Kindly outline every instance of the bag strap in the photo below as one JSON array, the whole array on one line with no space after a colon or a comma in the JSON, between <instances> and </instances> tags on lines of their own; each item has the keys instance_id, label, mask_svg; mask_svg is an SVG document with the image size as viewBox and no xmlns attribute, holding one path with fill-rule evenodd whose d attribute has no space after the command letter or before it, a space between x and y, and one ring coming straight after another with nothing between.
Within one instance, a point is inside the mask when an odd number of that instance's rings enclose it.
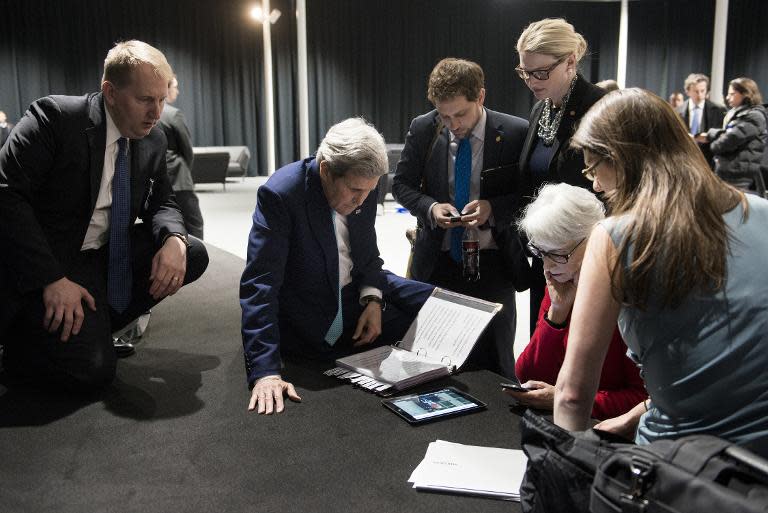
<instances>
[{"instance_id":1,"label":"bag strap","mask_svg":"<svg viewBox=\"0 0 768 513\"><path fill-rule=\"evenodd\" d=\"M667 459L671 463L695 475L699 475L712 459L716 457L722 453L732 444L725 440L709 435L693 435L678 440L673 444L672 449Z\"/></svg>"}]
</instances>

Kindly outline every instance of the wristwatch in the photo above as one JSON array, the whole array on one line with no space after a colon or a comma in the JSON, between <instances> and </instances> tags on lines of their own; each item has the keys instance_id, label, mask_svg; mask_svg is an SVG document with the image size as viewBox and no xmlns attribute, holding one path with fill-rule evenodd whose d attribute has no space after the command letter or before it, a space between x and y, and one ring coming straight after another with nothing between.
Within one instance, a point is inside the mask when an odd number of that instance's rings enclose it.
<instances>
[{"instance_id":1,"label":"wristwatch","mask_svg":"<svg viewBox=\"0 0 768 513\"><path fill-rule=\"evenodd\" d=\"M174 232L167 235L163 242L164 244L168 239L170 237L176 237L182 240L182 241L188 249L190 246L190 244L186 235L180 233Z\"/></svg>"},{"instance_id":2,"label":"wristwatch","mask_svg":"<svg viewBox=\"0 0 768 513\"><path fill-rule=\"evenodd\" d=\"M383 311L386 305L384 300L380 297L375 295L367 295L360 298L360 304L363 306L367 306L369 303L374 302L378 303Z\"/></svg>"}]
</instances>

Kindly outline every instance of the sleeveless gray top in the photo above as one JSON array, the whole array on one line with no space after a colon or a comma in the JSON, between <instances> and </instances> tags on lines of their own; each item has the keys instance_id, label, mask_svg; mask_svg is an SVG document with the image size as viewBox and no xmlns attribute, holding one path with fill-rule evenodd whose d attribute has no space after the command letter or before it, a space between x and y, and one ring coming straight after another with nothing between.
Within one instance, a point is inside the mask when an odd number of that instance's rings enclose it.
<instances>
[{"instance_id":1,"label":"sleeveless gray top","mask_svg":"<svg viewBox=\"0 0 768 513\"><path fill-rule=\"evenodd\" d=\"M702 433L713 434L745 446L763 455L768 455L768 201L748 194L749 218L744 222L741 204L724 215L730 236L726 283L721 291L691 294L675 309L660 306L660 296L651 294L645 311L625 306L621 308L618 324L622 337L641 364L652 407L641 419L636 439L637 443ZM627 216L607 218L602 222L617 247L623 239Z\"/></svg>"}]
</instances>

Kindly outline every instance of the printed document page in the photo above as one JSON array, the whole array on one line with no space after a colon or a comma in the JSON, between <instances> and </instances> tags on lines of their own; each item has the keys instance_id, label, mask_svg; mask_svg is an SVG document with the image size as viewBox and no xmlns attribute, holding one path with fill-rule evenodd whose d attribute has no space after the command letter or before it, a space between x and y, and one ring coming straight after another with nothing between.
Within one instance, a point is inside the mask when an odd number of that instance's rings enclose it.
<instances>
[{"instance_id":1,"label":"printed document page","mask_svg":"<svg viewBox=\"0 0 768 513\"><path fill-rule=\"evenodd\" d=\"M501 305L462 295L436 288L419 312L417 318L413 321L400 346L428 360L441 362L445 365L459 367L463 364L478 339L495 314L501 309Z\"/></svg>"}]
</instances>

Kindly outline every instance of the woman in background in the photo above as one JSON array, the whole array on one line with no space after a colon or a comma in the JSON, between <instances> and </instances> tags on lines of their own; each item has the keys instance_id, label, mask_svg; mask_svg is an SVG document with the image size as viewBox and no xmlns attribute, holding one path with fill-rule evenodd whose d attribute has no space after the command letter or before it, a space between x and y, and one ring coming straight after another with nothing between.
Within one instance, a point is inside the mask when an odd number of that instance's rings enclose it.
<instances>
[{"instance_id":1,"label":"woman in background","mask_svg":"<svg viewBox=\"0 0 768 513\"><path fill-rule=\"evenodd\" d=\"M587 52L587 42L571 25L562 19L544 19L530 24L521 34L517 43L519 63L515 70L537 99L529 117L529 130L521 154L519 165L521 176L523 198L532 198L543 183L566 183L590 189L590 183L580 175L584 164L582 152L569 148L569 142L576 124L584 114L606 91L588 82L578 72L578 64ZM531 334L535 329L537 316L545 287L542 263L534 258L530 291L531 305Z\"/></svg>"},{"instance_id":2,"label":"woman in background","mask_svg":"<svg viewBox=\"0 0 768 513\"><path fill-rule=\"evenodd\" d=\"M594 226L604 218L604 207L594 194L582 188L560 183L545 185L539 192L536 200L526 207L523 218L519 222L519 228L528 238L530 252L543 261L546 289L539 313L536 329L529 343L516 361L515 368L517 377L529 391L525 392L505 391L521 403L535 408L551 410L553 406L555 383L565 355L569 329L569 323L588 237ZM601 420L622 415L647 397L637 365L626 356L626 347L615 325L608 352L601 370L599 386L590 416Z\"/></svg>"},{"instance_id":3,"label":"woman in background","mask_svg":"<svg viewBox=\"0 0 768 513\"><path fill-rule=\"evenodd\" d=\"M715 162L715 172L725 181L743 190L760 190L755 181L760 174L760 166L766 146L766 112L762 105L762 97L756 83L750 78L736 78L729 83L727 101L731 108L725 116L722 128L713 128L695 138L698 142L709 143Z\"/></svg>"},{"instance_id":4,"label":"woman in background","mask_svg":"<svg viewBox=\"0 0 768 513\"><path fill-rule=\"evenodd\" d=\"M663 99L641 89L628 89L608 94L587 113L574 136L573 144L584 151L587 177L593 178L595 191L605 191L612 216L599 223L590 236L577 291L565 359L556 384L554 412L555 423L569 430L586 429L599 381L602 362L610 345L611 331L617 322L626 344L640 360L650 401L649 410L641 416L635 440L640 443L701 433L719 436L768 456L768 302L768 274L764 268L768 257L768 238L763 235L768 222L768 200L744 194L715 176L677 115Z\"/></svg>"}]
</instances>

